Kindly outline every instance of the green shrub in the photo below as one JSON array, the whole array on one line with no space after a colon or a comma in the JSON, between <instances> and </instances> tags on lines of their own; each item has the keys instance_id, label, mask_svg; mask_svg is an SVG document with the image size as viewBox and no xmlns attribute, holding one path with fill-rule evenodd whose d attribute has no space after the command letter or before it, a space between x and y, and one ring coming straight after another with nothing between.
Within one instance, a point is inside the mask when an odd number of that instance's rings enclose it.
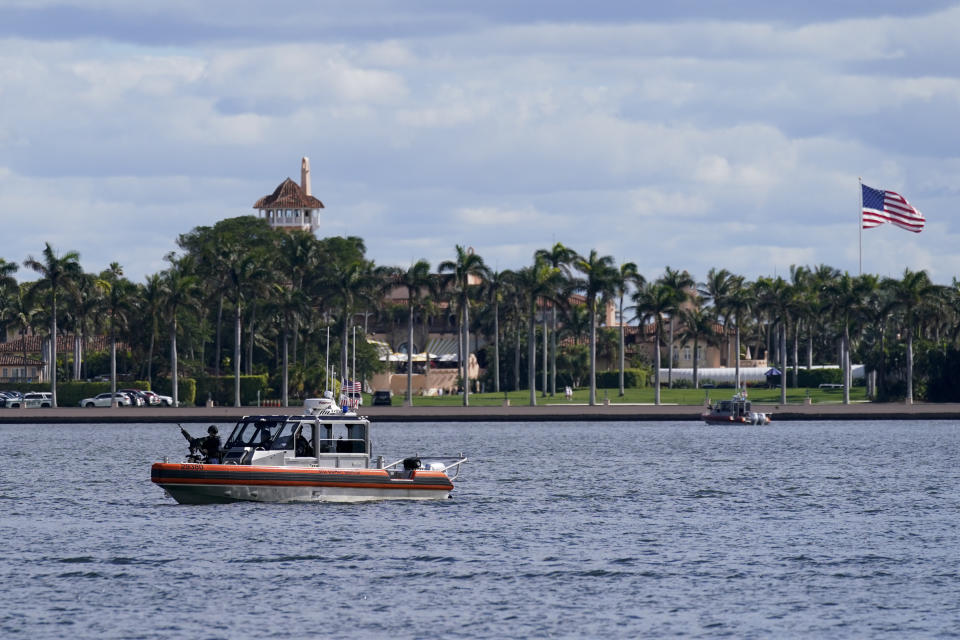
<instances>
[{"instance_id":1,"label":"green shrub","mask_svg":"<svg viewBox=\"0 0 960 640\"><path fill-rule=\"evenodd\" d=\"M234 375L216 377L205 376L198 379L196 389L196 401L200 404L205 404L210 398L219 406L232 406L234 402ZM260 375L240 376L240 396L242 405L255 405L258 399L258 390L261 401L267 397L269 388L268 383L268 377L265 373Z\"/></svg>"},{"instance_id":2,"label":"green shrub","mask_svg":"<svg viewBox=\"0 0 960 640\"><path fill-rule=\"evenodd\" d=\"M640 388L648 386L647 381L650 372L644 369L624 369L624 388ZM619 389L619 370L603 371L597 372L597 388L615 389ZM559 377L558 378L558 386L560 386Z\"/></svg>"},{"instance_id":3,"label":"green shrub","mask_svg":"<svg viewBox=\"0 0 960 640\"><path fill-rule=\"evenodd\" d=\"M197 386L196 382L193 378L181 377L178 376L178 400L181 406L191 406L195 405L197 393ZM155 384L154 390L161 395L168 395L172 397L172 386L169 378L157 378Z\"/></svg>"},{"instance_id":4,"label":"green shrub","mask_svg":"<svg viewBox=\"0 0 960 640\"><path fill-rule=\"evenodd\" d=\"M843 382L842 377L842 370L839 368L815 369L808 370L800 367L798 374L798 387L816 388L821 384L840 384Z\"/></svg>"}]
</instances>

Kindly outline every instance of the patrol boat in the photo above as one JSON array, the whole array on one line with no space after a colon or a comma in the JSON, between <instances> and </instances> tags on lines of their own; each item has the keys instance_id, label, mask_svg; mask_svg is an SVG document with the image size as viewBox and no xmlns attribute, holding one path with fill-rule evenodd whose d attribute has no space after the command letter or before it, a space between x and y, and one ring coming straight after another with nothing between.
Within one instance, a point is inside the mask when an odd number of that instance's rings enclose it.
<instances>
[{"instance_id":1,"label":"patrol boat","mask_svg":"<svg viewBox=\"0 0 960 640\"><path fill-rule=\"evenodd\" d=\"M721 401L713 405L708 406L706 411L701 414L701 418L708 424L741 423L757 425L765 425L771 423L771 418L767 413L753 411L745 393L737 393L728 401Z\"/></svg>"},{"instance_id":2,"label":"patrol boat","mask_svg":"<svg viewBox=\"0 0 960 640\"><path fill-rule=\"evenodd\" d=\"M180 504L201 504L243 501L272 502L346 502L391 499L449 499L462 464L468 460L462 453L456 456L410 457L386 464L380 455L371 466L370 424L368 418L341 411L330 398L307 399L305 415L263 415L243 417L236 425L225 443L220 464L205 464L193 448L184 463L156 462L152 466L150 479Z\"/></svg>"}]
</instances>

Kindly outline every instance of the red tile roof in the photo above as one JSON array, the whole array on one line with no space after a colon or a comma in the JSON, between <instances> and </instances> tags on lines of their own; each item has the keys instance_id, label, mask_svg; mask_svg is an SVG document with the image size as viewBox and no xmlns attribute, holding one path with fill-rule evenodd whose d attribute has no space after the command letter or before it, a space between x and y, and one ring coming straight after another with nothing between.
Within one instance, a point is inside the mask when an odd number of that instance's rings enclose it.
<instances>
[{"instance_id":1,"label":"red tile roof","mask_svg":"<svg viewBox=\"0 0 960 640\"><path fill-rule=\"evenodd\" d=\"M44 364L42 360L30 358L26 358L26 362L22 355L18 356L5 354L0 354L0 366L34 366L38 367Z\"/></svg>"},{"instance_id":2,"label":"red tile roof","mask_svg":"<svg viewBox=\"0 0 960 640\"><path fill-rule=\"evenodd\" d=\"M11 341L0 343L0 354L11 353L21 355L24 351L23 341L26 340L26 353L40 354L45 336L31 335ZM110 346L109 336L98 335L85 337L85 349L89 352L96 352L109 350ZM58 335L57 344L57 353L72 353L74 346L74 334ZM118 340L117 345L118 351L128 348L126 343Z\"/></svg>"},{"instance_id":3,"label":"red tile roof","mask_svg":"<svg viewBox=\"0 0 960 640\"><path fill-rule=\"evenodd\" d=\"M301 186L288 177L277 187L273 193L260 199L253 205L253 209L311 209L324 208L323 203L318 199L304 192Z\"/></svg>"}]
</instances>

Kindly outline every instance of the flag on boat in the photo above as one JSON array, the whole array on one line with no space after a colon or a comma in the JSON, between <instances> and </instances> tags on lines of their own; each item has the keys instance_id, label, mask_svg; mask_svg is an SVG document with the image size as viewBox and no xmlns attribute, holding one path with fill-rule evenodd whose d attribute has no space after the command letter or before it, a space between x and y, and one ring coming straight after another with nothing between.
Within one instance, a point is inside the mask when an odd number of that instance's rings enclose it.
<instances>
[{"instance_id":1,"label":"flag on boat","mask_svg":"<svg viewBox=\"0 0 960 640\"><path fill-rule=\"evenodd\" d=\"M903 229L917 233L923 230L925 223L924 215L907 202L905 198L896 192L876 189L861 184L862 192L862 228L866 229L876 227L886 223L891 223Z\"/></svg>"}]
</instances>

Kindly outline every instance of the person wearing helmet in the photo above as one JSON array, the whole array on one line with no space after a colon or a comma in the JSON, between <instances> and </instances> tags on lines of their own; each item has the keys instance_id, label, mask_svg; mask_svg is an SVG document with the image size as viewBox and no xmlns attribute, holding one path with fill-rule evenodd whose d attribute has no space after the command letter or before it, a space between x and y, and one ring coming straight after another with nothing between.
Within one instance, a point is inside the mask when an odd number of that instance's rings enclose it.
<instances>
[{"instance_id":1,"label":"person wearing helmet","mask_svg":"<svg viewBox=\"0 0 960 640\"><path fill-rule=\"evenodd\" d=\"M204 453L206 463L211 464L219 464L221 459L222 440L218 434L217 426L211 424L208 428L208 436L202 439L200 444L200 448Z\"/></svg>"}]
</instances>

